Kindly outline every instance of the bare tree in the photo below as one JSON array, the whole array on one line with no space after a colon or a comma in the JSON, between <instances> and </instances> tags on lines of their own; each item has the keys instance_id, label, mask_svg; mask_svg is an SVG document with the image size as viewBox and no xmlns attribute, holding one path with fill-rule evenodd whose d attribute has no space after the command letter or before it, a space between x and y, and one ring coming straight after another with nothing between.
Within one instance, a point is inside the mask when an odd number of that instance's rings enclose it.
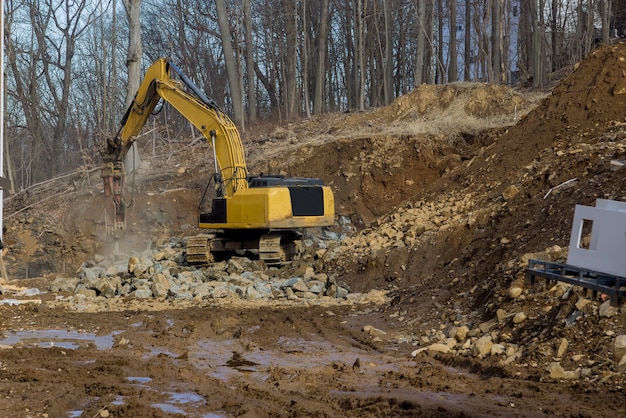
<instances>
[{"instance_id":1,"label":"bare tree","mask_svg":"<svg viewBox=\"0 0 626 418\"><path fill-rule=\"evenodd\" d=\"M610 0L599 0L598 5L599 13L601 18L601 22L602 42L608 45L611 41L611 31L610 24L611 8L612 8Z\"/></svg>"},{"instance_id":2,"label":"bare tree","mask_svg":"<svg viewBox=\"0 0 626 418\"><path fill-rule=\"evenodd\" d=\"M23 27L15 29L6 40L7 62L13 85L10 95L21 107L29 134L34 142L34 163L31 168L31 181L42 180L63 170L77 156L68 151L73 147L77 148L78 137L70 137L70 131L67 126L71 103L73 72L73 61L75 57L77 41L96 17L94 10L87 7L92 4L86 0L70 2L56 0L25 0L23 4L27 13L26 18L31 31Z\"/></svg>"},{"instance_id":3,"label":"bare tree","mask_svg":"<svg viewBox=\"0 0 626 418\"><path fill-rule=\"evenodd\" d=\"M282 83L284 87L285 114L287 119L291 119L298 115L297 59L298 31L297 25L298 17L295 0L281 0L282 8L282 14L284 21L286 50L284 52L284 71Z\"/></svg>"},{"instance_id":4,"label":"bare tree","mask_svg":"<svg viewBox=\"0 0 626 418\"><path fill-rule=\"evenodd\" d=\"M384 104L386 105L392 102L393 98L393 32L392 21L393 21L391 0L383 0L385 31L384 66Z\"/></svg>"},{"instance_id":5,"label":"bare tree","mask_svg":"<svg viewBox=\"0 0 626 418\"><path fill-rule=\"evenodd\" d=\"M322 112L323 108L324 90L326 78L327 54L328 37L329 27L328 20L329 4L329 0L321 0L320 6L321 10L318 34L318 49L317 64L315 82L315 91L313 101L313 113L318 114Z\"/></svg>"},{"instance_id":6,"label":"bare tree","mask_svg":"<svg viewBox=\"0 0 626 418\"><path fill-rule=\"evenodd\" d=\"M465 24L464 29L465 36L464 37L464 81L471 81L471 64L472 60L471 37L471 0L466 0L465 5L465 15L464 20Z\"/></svg>"},{"instance_id":7,"label":"bare tree","mask_svg":"<svg viewBox=\"0 0 626 418\"><path fill-rule=\"evenodd\" d=\"M451 82L457 81L458 79L457 34L457 11L456 13L457 1L455 0L448 0L448 7L450 15L449 24L450 47L449 58L450 62L448 72L448 81Z\"/></svg>"},{"instance_id":8,"label":"bare tree","mask_svg":"<svg viewBox=\"0 0 626 418\"><path fill-rule=\"evenodd\" d=\"M365 69L365 38L366 30L365 26L366 2L362 0L356 0L355 17L355 24L357 36L357 49L358 61L357 70L358 90L357 88L358 96L358 109L362 112L365 108L365 76L366 78Z\"/></svg>"},{"instance_id":9,"label":"bare tree","mask_svg":"<svg viewBox=\"0 0 626 418\"><path fill-rule=\"evenodd\" d=\"M253 28L252 21L252 16L250 4L250 0L243 0L244 18L245 41L246 51L246 68L247 88L248 110L248 118L250 123L255 123L257 120L257 107L254 65Z\"/></svg>"},{"instance_id":10,"label":"bare tree","mask_svg":"<svg viewBox=\"0 0 626 418\"><path fill-rule=\"evenodd\" d=\"M141 9L141 0L123 0L123 4L125 9L128 22L129 34L129 39L126 64L128 69L128 77L127 92L125 102L125 107L130 106L139 87L141 80L141 60L142 56L141 27L140 13Z\"/></svg>"},{"instance_id":11,"label":"bare tree","mask_svg":"<svg viewBox=\"0 0 626 418\"><path fill-rule=\"evenodd\" d=\"M417 26L419 31L417 35L417 44L416 53L417 59L415 65L415 85L418 86L424 82L425 51L427 38L427 26L426 1L422 0L418 1L417 12Z\"/></svg>"},{"instance_id":12,"label":"bare tree","mask_svg":"<svg viewBox=\"0 0 626 418\"><path fill-rule=\"evenodd\" d=\"M225 5L223 0L216 0L217 14L224 54L224 58L227 71L230 88L230 93L233 105L233 118L235 123L241 126L243 123L243 110L242 89L240 84L239 69L235 59L235 55L231 40L231 32Z\"/></svg>"},{"instance_id":13,"label":"bare tree","mask_svg":"<svg viewBox=\"0 0 626 418\"><path fill-rule=\"evenodd\" d=\"M491 23L492 21L491 40L491 62L492 76L491 81L497 83L502 83L504 74L503 69L503 63L502 59L503 53L503 42L502 21L501 10L502 12L501 0L492 0Z\"/></svg>"}]
</instances>

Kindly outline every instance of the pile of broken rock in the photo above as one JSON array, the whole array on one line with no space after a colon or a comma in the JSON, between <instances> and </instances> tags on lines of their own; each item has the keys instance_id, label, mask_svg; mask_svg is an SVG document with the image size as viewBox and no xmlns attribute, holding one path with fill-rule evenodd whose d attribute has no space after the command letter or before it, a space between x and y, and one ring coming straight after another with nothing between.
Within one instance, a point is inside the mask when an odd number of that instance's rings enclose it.
<instances>
[{"instance_id":1,"label":"pile of broken rock","mask_svg":"<svg viewBox=\"0 0 626 418\"><path fill-rule=\"evenodd\" d=\"M173 239L170 243L156 249L149 249L139 254L130 256L118 255L111 257L98 256L96 261L82 267L77 277L57 277L48 288L52 292L69 292L72 299L121 298L150 299L174 301L196 301L238 299L249 301L303 301L334 302L341 301L358 302L365 296L349 292L347 286L339 284L335 278L323 272L317 272L314 257L306 255L301 259L281 268L268 268L264 262L243 257L237 257L203 266L186 265L184 261L184 242Z\"/></svg>"}]
</instances>

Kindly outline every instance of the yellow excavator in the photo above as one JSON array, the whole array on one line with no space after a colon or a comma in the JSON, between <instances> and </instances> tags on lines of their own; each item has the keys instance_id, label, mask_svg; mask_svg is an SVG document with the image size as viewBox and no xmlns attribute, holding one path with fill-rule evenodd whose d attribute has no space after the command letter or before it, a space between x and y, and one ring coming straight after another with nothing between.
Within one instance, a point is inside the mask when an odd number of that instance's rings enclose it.
<instances>
[{"instance_id":1,"label":"yellow excavator","mask_svg":"<svg viewBox=\"0 0 626 418\"><path fill-rule=\"evenodd\" d=\"M196 127L211 145L215 167L214 179L216 197L212 199L210 212L200 210L198 227L210 232L187 238L186 259L189 264L203 264L226 258L233 254L247 254L265 261L269 265L280 265L300 257L304 250L302 228L329 226L334 223L334 197L331 189L318 179L308 178L285 178L281 176L250 176L246 165L243 145L237 128L227 115L209 98L176 66L168 58L160 58L149 67L131 105L125 113L116 136L107 140L102 156L101 176L104 183L104 193L114 214L107 223L108 234L116 234L126 227L125 213L127 205L123 197L125 175L124 160L144 125L161 99L167 102ZM174 79L171 73L176 73L179 79Z\"/></svg>"}]
</instances>

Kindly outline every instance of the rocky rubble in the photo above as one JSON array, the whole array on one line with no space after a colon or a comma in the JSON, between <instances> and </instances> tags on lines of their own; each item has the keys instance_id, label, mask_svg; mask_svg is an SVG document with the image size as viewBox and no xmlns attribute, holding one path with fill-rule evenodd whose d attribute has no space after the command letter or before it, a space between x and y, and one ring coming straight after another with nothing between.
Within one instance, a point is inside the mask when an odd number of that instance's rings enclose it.
<instances>
[{"instance_id":1,"label":"rocky rubble","mask_svg":"<svg viewBox=\"0 0 626 418\"><path fill-rule=\"evenodd\" d=\"M48 288L52 292L68 292L72 294L71 298L87 299L102 298L127 298L178 301L202 301L234 298L250 301L297 301L334 302L342 301L355 302L370 301L385 296L350 293L346 285L339 284L335 278L317 269L314 257L310 255L281 268L268 268L262 261L241 257L235 257L205 266L186 265L184 261L184 240L171 239L170 243L129 256L119 255L112 257L97 256L95 261L82 266L77 277L57 277Z\"/></svg>"},{"instance_id":2,"label":"rocky rubble","mask_svg":"<svg viewBox=\"0 0 626 418\"><path fill-rule=\"evenodd\" d=\"M621 330L607 318L626 314L626 307L619 308L611 307L609 301L593 301L585 297L580 290L563 283L558 283L546 290L521 289L517 284L508 289L511 312L499 307L494 318L481 322L476 322L472 315L460 316L458 320L440 323L439 329L432 329L420 337L413 336L413 344L420 347L412 352L413 357L426 353L443 353L456 356L495 360L497 364L514 368L529 374L537 374L544 380L606 379L626 372L626 335L616 335ZM556 301L568 300L572 298L572 310L554 305ZM597 334L601 336L602 346L590 346L591 340ZM402 336L398 342L407 342L412 339ZM540 305L539 309L533 309L533 305Z\"/></svg>"},{"instance_id":3,"label":"rocky rubble","mask_svg":"<svg viewBox=\"0 0 626 418\"><path fill-rule=\"evenodd\" d=\"M420 201L407 203L396 211L379 219L376 227L367 229L358 234L346 238L337 249L333 251L330 258L339 258L349 256L357 259L368 258L376 255L379 251L391 248L405 248L410 249L423 243L437 233L446 231L459 226L474 227L481 212L475 209L474 193L458 194L451 193L434 201Z\"/></svg>"}]
</instances>

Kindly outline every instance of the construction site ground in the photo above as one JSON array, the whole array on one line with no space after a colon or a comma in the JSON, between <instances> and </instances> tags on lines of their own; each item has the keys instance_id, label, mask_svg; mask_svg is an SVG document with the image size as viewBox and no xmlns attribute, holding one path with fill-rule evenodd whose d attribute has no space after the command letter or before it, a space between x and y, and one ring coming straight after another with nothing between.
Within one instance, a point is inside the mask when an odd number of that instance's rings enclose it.
<instances>
[{"instance_id":1,"label":"construction site ground","mask_svg":"<svg viewBox=\"0 0 626 418\"><path fill-rule=\"evenodd\" d=\"M626 309L607 305L604 295L540 279L532 286L523 282L529 258L566 262L575 204L592 206L597 198L626 201L626 44L618 44L597 49L547 92L476 83L421 86L385 107L359 112L321 115L295 122L260 124L241 132L251 172L322 178L334 190L338 223L327 231L326 249L317 249L299 268L325 274L350 291L349 297L250 300L236 297L187 299L77 296L72 290L52 290L55 279L71 278L113 253L126 256L201 232L196 227L198 202L213 171L210 148L201 140L165 129L140 137L142 163L136 175L127 178L128 223L125 235L115 240L106 237L98 161L88 161L77 171L5 197L4 262L9 280L0 294L0 415L10 417L381 417L400 416L491 417L621 417L626 416L626 367L616 358L615 339L626 334Z\"/></svg>"}]
</instances>

